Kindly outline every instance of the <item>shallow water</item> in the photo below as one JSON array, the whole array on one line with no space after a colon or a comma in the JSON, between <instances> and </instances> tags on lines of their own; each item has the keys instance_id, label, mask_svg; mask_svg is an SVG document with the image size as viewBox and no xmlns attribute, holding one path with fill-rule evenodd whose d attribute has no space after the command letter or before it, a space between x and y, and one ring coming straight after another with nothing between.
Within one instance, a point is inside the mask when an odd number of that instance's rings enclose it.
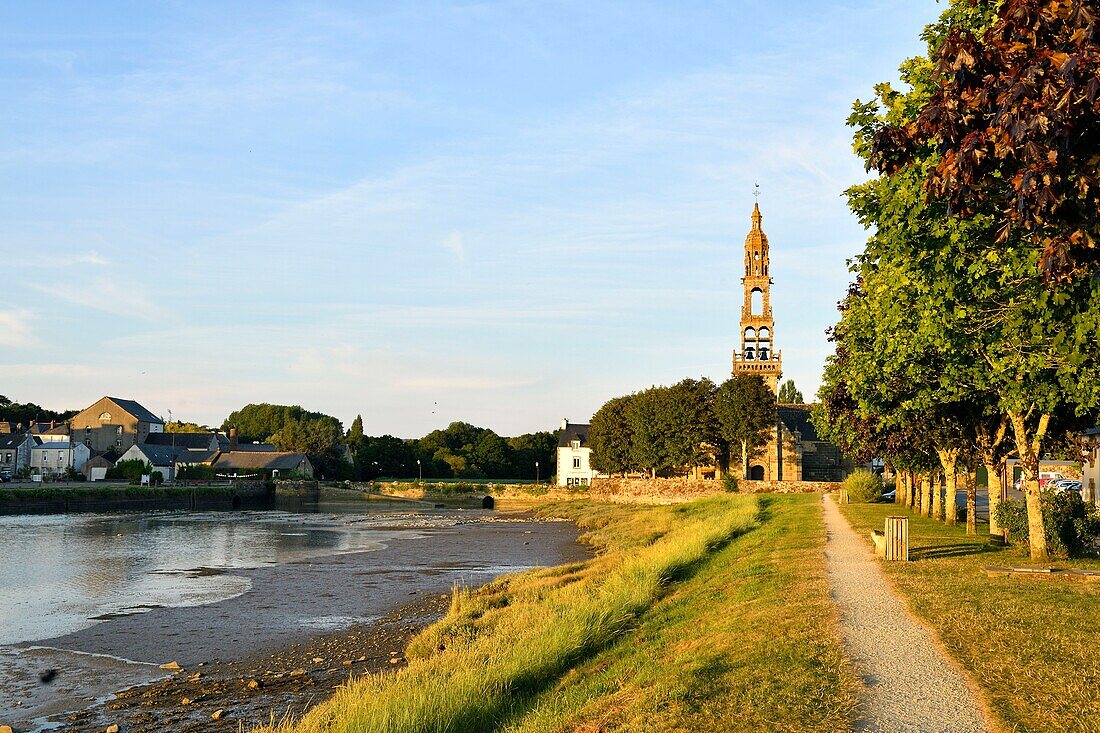
<instances>
[{"instance_id":1,"label":"shallow water","mask_svg":"<svg viewBox=\"0 0 1100 733\"><path fill-rule=\"evenodd\" d=\"M250 580L232 570L306 560L312 557L380 549L387 541L417 535L426 527L444 525L454 520L441 516L334 514L330 506L324 515L283 512L157 512L102 515L0 516L0 645L47 639L85 628L112 616L163 607L193 606L222 600L249 591Z\"/></svg>"}]
</instances>

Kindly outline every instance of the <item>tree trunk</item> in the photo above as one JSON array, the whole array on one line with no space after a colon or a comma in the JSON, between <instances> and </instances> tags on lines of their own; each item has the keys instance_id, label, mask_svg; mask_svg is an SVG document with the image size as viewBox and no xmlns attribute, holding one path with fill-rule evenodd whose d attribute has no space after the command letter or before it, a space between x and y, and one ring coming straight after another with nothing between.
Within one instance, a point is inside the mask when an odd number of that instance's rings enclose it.
<instances>
[{"instance_id":1,"label":"tree trunk","mask_svg":"<svg viewBox=\"0 0 1100 733\"><path fill-rule=\"evenodd\" d=\"M910 509L917 508L919 512L919 500L917 497L918 484L915 475L912 471L907 471L905 475L908 495L908 505Z\"/></svg>"},{"instance_id":2,"label":"tree trunk","mask_svg":"<svg viewBox=\"0 0 1100 733\"><path fill-rule=\"evenodd\" d=\"M741 441L742 453L742 468L743 480L749 480L750 477L749 472L749 465L747 441Z\"/></svg>"},{"instance_id":3,"label":"tree trunk","mask_svg":"<svg viewBox=\"0 0 1100 733\"><path fill-rule=\"evenodd\" d=\"M1042 415L1034 434L1029 436L1026 424L1026 415L1016 412L1010 412L1009 416L1013 429L1023 476L1028 522L1030 555L1033 560L1048 561L1049 557L1045 533L1039 483L1039 458L1043 440L1050 419L1049 415Z\"/></svg>"},{"instance_id":4,"label":"tree trunk","mask_svg":"<svg viewBox=\"0 0 1100 733\"><path fill-rule=\"evenodd\" d=\"M1004 464L1003 460L999 463L986 461L984 465L988 475L987 484L989 511L989 532L991 536L1003 536L1003 531L996 519L997 509L1000 503L1003 489L1001 470L1002 471Z\"/></svg>"},{"instance_id":5,"label":"tree trunk","mask_svg":"<svg viewBox=\"0 0 1100 733\"><path fill-rule=\"evenodd\" d=\"M943 506L942 487L939 474L932 477L932 517L938 520L944 519Z\"/></svg>"},{"instance_id":6,"label":"tree trunk","mask_svg":"<svg viewBox=\"0 0 1100 733\"><path fill-rule=\"evenodd\" d=\"M944 496L942 502L936 506L936 518L945 520L948 525L955 525L957 521L956 491L957 487L957 466L959 450L955 449L936 449L943 470L944 480ZM936 499L940 499L938 489Z\"/></svg>"},{"instance_id":7,"label":"tree trunk","mask_svg":"<svg viewBox=\"0 0 1100 733\"><path fill-rule=\"evenodd\" d=\"M933 509L933 475L930 473L921 476L921 491L923 504L922 507L922 514L926 517L931 517Z\"/></svg>"},{"instance_id":8,"label":"tree trunk","mask_svg":"<svg viewBox=\"0 0 1100 733\"><path fill-rule=\"evenodd\" d=\"M965 478L967 515L966 522L966 531L968 535L977 535L976 506L976 475L974 471L970 470Z\"/></svg>"}]
</instances>

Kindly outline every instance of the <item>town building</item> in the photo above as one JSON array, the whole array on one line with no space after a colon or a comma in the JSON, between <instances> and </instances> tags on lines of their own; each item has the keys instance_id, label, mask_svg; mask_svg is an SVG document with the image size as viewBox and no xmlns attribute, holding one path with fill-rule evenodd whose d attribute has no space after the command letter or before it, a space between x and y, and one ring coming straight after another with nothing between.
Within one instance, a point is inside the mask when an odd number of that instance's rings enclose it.
<instances>
[{"instance_id":1,"label":"town building","mask_svg":"<svg viewBox=\"0 0 1100 733\"><path fill-rule=\"evenodd\" d=\"M1100 425L1085 431L1084 437L1088 443L1088 450L1087 457L1082 463L1082 495L1085 500L1095 503L1100 503Z\"/></svg>"},{"instance_id":2,"label":"town building","mask_svg":"<svg viewBox=\"0 0 1100 733\"><path fill-rule=\"evenodd\" d=\"M164 432L164 421L134 400L109 397L104 397L72 418L68 422L68 431L74 442L84 443L94 455L111 451L117 454L122 454L135 444L143 443L149 435Z\"/></svg>"},{"instance_id":3,"label":"town building","mask_svg":"<svg viewBox=\"0 0 1100 733\"><path fill-rule=\"evenodd\" d=\"M32 475L47 476L61 476L70 468L79 472L90 457L90 450L85 444L72 442L67 436L31 436L36 444L30 450L31 455L30 466ZM43 439L47 437L58 439Z\"/></svg>"},{"instance_id":4,"label":"town building","mask_svg":"<svg viewBox=\"0 0 1100 733\"><path fill-rule=\"evenodd\" d=\"M568 487L590 485L593 479L599 474L591 465L591 447L587 444L590 425L569 423L567 419L563 419L558 438L556 469L556 485Z\"/></svg>"},{"instance_id":5,"label":"town building","mask_svg":"<svg viewBox=\"0 0 1100 733\"><path fill-rule=\"evenodd\" d=\"M35 438L28 433L16 434L0 434L0 472L10 476L15 476L31 464L31 449L38 444Z\"/></svg>"},{"instance_id":6,"label":"town building","mask_svg":"<svg viewBox=\"0 0 1100 733\"><path fill-rule=\"evenodd\" d=\"M139 460L151 466L151 471L159 471L164 481L174 481L181 455L188 453L185 448L168 445L156 445L145 442L134 444L120 456L119 461Z\"/></svg>"},{"instance_id":7,"label":"town building","mask_svg":"<svg viewBox=\"0 0 1100 733\"><path fill-rule=\"evenodd\" d=\"M106 479L107 472L114 467L114 462L107 458L106 455L100 455L91 458L85 463L82 469L87 481L93 482Z\"/></svg>"},{"instance_id":8,"label":"town building","mask_svg":"<svg viewBox=\"0 0 1100 733\"><path fill-rule=\"evenodd\" d=\"M219 454L212 464L219 475L237 475L261 474L269 477L279 475L293 474L305 478L313 478L314 469L306 454L294 452L234 451Z\"/></svg>"}]
</instances>

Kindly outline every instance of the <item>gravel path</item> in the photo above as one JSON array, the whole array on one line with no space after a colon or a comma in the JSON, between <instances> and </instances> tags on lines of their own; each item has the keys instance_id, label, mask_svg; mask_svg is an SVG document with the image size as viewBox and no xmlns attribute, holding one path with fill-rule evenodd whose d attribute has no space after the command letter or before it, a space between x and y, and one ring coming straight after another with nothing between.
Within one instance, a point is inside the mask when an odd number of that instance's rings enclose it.
<instances>
[{"instance_id":1,"label":"gravel path","mask_svg":"<svg viewBox=\"0 0 1100 733\"><path fill-rule=\"evenodd\" d=\"M826 546L827 572L833 597L841 611L841 626L846 647L866 685L863 698L863 718L855 729L868 731L966 732L984 733L988 730L976 699L959 674L946 660L937 647L929 630L911 617L891 588L871 552L844 518L829 495L822 500L828 538Z\"/></svg>"}]
</instances>

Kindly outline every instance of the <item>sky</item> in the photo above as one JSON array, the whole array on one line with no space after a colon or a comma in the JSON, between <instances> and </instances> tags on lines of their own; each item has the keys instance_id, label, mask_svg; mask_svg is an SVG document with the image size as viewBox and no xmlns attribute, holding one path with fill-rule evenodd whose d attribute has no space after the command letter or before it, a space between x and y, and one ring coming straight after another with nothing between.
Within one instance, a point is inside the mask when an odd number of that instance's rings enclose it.
<instances>
[{"instance_id":1,"label":"sky","mask_svg":"<svg viewBox=\"0 0 1100 733\"><path fill-rule=\"evenodd\" d=\"M299 405L350 421L362 413L366 433L414 437L460 419L510 435L555 428L562 417L583 423L610 397L688 377L727 378L739 330L741 261L756 183L771 251L776 343L785 372L810 399L831 349L825 334L849 280L846 263L868 236L845 206L842 191L867 177L844 122L855 98L871 98L874 83L896 79L899 62L922 51L918 34L944 7L931 0L651 3L576 2L3 3L0 15L0 395L57 409L81 409L105 394L137 400L159 415L214 425L249 401Z\"/></svg>"}]
</instances>

